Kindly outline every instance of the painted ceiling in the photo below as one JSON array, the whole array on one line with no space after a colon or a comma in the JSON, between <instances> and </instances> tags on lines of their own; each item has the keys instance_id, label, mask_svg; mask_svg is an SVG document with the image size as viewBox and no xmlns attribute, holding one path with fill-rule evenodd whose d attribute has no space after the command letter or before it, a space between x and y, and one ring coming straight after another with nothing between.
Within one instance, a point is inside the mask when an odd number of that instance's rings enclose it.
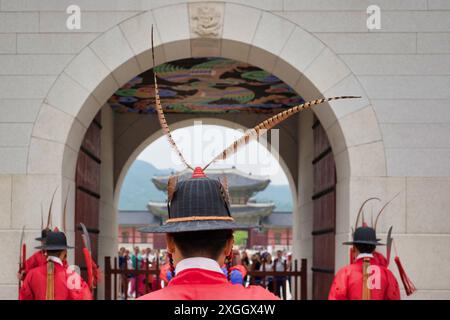
<instances>
[{"instance_id":1,"label":"painted ceiling","mask_svg":"<svg viewBox=\"0 0 450 320\"><path fill-rule=\"evenodd\" d=\"M275 76L259 68L245 63L223 58L189 58L159 65L155 69L157 74L162 104L167 113L222 113L237 112L272 113L305 102L290 86ZM115 111L121 113L154 113L154 99L153 70L149 70L134 78L114 93L108 102Z\"/></svg>"}]
</instances>

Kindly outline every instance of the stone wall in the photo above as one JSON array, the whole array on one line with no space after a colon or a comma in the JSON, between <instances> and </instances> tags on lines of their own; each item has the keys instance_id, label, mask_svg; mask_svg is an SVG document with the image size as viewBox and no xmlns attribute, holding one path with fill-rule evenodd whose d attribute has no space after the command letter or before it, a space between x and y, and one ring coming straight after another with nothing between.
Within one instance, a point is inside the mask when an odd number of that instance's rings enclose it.
<instances>
[{"instance_id":1,"label":"stone wall","mask_svg":"<svg viewBox=\"0 0 450 320\"><path fill-rule=\"evenodd\" d=\"M223 8L222 35L205 46L189 29L188 8L184 1L132 0L0 0L0 241L4 247L0 260L0 298L16 298L16 275L20 229L26 224L29 248L40 228L40 202L48 208L51 193L59 186L55 200L56 210L61 210L61 200L71 185L69 216L73 216L73 181L78 149L86 128L112 91L133 76L150 67L148 35L142 35L154 20L158 28L157 39L160 60L164 61L212 52L225 57L247 61L274 73L295 88L306 98L314 98L321 94L360 94L365 98L356 103L335 103L329 108L314 109L330 137L338 169L337 268L346 262L348 252L338 243L348 238L359 204L369 196L379 196L387 200L401 190L399 198L389 207L382 222L381 232L393 223L397 245L407 269L419 290L416 298L450 298L450 277L440 276L450 274L450 220L448 194L450 187L450 118L450 2L443 0L316 0L263 0L227 1ZM295 237L307 239L309 215L307 197L300 192ZM82 8L82 30L69 31L65 28L66 8L75 3ZM375 3L381 7L381 30L368 31L365 23L367 6ZM104 205L102 209L101 222L105 229L104 243L116 236L111 229L114 206ZM308 157L300 153L307 138L299 137L299 190L307 190L300 180L308 175L300 168L308 168ZM105 198L111 200L111 164L106 164ZM308 256L310 251L297 241L298 254ZM56 215L54 225L61 223L61 216Z\"/></svg>"}]
</instances>

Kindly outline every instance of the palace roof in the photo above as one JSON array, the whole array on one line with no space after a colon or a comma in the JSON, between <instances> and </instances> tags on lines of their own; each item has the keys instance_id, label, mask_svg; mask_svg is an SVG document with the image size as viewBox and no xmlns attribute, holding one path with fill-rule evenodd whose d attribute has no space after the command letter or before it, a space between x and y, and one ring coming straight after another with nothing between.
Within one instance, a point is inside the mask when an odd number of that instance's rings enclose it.
<instances>
[{"instance_id":1,"label":"palace roof","mask_svg":"<svg viewBox=\"0 0 450 320\"><path fill-rule=\"evenodd\" d=\"M287 228L292 227L293 223L292 218L292 212L284 211L282 212L274 212L270 215L263 218L261 222L261 226L264 228Z\"/></svg>"},{"instance_id":2,"label":"palace roof","mask_svg":"<svg viewBox=\"0 0 450 320\"><path fill-rule=\"evenodd\" d=\"M141 211L125 210L127 211L120 210L118 216L118 224L122 226L144 226L142 225L149 226L153 226L153 225L157 226L161 224L161 218L152 214L148 211Z\"/></svg>"},{"instance_id":3,"label":"palace roof","mask_svg":"<svg viewBox=\"0 0 450 320\"><path fill-rule=\"evenodd\" d=\"M226 174L228 181L228 187L231 194L236 191L245 190L250 190L254 192L258 192L263 190L269 185L270 181L269 177L263 176L259 176L246 173L237 169L233 167L229 169L208 169L206 172L207 176L212 179L216 179L223 178ZM170 176L153 176L152 181L157 188L162 191L166 191L167 187L167 183ZM192 174L191 170L186 169L178 173L180 180L184 179L188 179Z\"/></svg>"},{"instance_id":4,"label":"palace roof","mask_svg":"<svg viewBox=\"0 0 450 320\"><path fill-rule=\"evenodd\" d=\"M231 204L231 213L234 218L239 218L243 217L247 218L254 217L262 217L269 216L273 211L275 204L272 202L259 203L255 202L249 202L246 204ZM166 202L149 202L147 206L150 212L156 216L161 217L167 217L168 215Z\"/></svg>"},{"instance_id":5,"label":"palace roof","mask_svg":"<svg viewBox=\"0 0 450 320\"><path fill-rule=\"evenodd\" d=\"M121 226L133 226L137 227L144 226L156 226L161 224L162 219L148 211L126 211L120 210L118 214L118 224ZM292 212L274 212L269 215L264 217L261 221L261 226L268 229L273 228L288 228L292 227Z\"/></svg>"}]
</instances>

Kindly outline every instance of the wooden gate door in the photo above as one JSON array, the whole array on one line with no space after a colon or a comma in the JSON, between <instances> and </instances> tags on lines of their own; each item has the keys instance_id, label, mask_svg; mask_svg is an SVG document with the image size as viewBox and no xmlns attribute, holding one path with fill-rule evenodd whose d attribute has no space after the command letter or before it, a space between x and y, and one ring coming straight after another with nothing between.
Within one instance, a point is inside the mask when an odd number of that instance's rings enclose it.
<instances>
[{"instance_id":1,"label":"wooden gate door","mask_svg":"<svg viewBox=\"0 0 450 320\"><path fill-rule=\"evenodd\" d=\"M101 142L101 112L99 112L89 127L80 148L78 156L75 181L76 185L75 220L75 226L76 230L75 239L75 262L80 268L84 279L87 279L86 272L86 267L82 251L83 246L81 235L82 233L79 224L81 222L85 224L89 232L93 259L98 262L98 245L99 223L100 188Z\"/></svg>"},{"instance_id":2,"label":"wooden gate door","mask_svg":"<svg viewBox=\"0 0 450 320\"><path fill-rule=\"evenodd\" d=\"M325 131L318 119L315 118L313 126L314 152L313 166L314 176L313 201L314 207L313 230L312 234L313 238L313 262L312 266L313 276L313 299L327 299L328 293L334 277L335 253L335 227L336 205L336 169L332 150Z\"/></svg>"}]
</instances>

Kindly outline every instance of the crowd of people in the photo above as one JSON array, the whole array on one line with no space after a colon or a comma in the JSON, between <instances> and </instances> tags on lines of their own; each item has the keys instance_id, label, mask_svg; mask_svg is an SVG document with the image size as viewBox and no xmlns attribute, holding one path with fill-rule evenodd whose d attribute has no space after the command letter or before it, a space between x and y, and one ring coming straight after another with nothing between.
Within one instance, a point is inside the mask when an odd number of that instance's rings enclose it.
<instances>
[{"instance_id":1,"label":"crowd of people","mask_svg":"<svg viewBox=\"0 0 450 320\"><path fill-rule=\"evenodd\" d=\"M246 251L242 252L242 264L250 271L273 271L280 272L292 270L292 254L278 250L273 258L272 254L266 251L252 253L250 260ZM290 278L285 276L268 276L264 277L255 277L249 279L249 283L261 285L279 297L284 299L288 299L288 292L290 289Z\"/></svg>"},{"instance_id":2,"label":"crowd of people","mask_svg":"<svg viewBox=\"0 0 450 320\"><path fill-rule=\"evenodd\" d=\"M118 253L119 267L122 270L150 270L150 273L135 274L131 271L129 274L125 273L122 277L120 292L120 297L136 298L145 294L159 289L167 285L171 277L169 270L169 263L165 250L156 250L148 247L143 249L136 246L130 251L124 247L120 248ZM242 285L247 286L251 284L262 286L279 297L286 299L290 297L290 278L285 276L276 276L268 275L263 277L252 275L253 271L265 271L269 272L274 271L280 272L292 270L292 256L290 252L278 250L273 255L266 250L257 251L256 250L234 250L231 266L242 265L247 273L243 278ZM159 281L155 271L158 267L159 273Z\"/></svg>"},{"instance_id":3,"label":"crowd of people","mask_svg":"<svg viewBox=\"0 0 450 320\"><path fill-rule=\"evenodd\" d=\"M155 270L157 267L156 259L160 258L157 251L147 248L141 250L138 246L134 247L132 252L124 247L120 247L118 254L119 268L122 270L128 269L129 270ZM161 288L161 286L154 274L149 274L147 275L143 274L135 275L131 273L122 276L120 296L123 298L126 294L128 297L135 298L149 292L157 290ZM159 260L160 264L163 260Z\"/></svg>"}]
</instances>

